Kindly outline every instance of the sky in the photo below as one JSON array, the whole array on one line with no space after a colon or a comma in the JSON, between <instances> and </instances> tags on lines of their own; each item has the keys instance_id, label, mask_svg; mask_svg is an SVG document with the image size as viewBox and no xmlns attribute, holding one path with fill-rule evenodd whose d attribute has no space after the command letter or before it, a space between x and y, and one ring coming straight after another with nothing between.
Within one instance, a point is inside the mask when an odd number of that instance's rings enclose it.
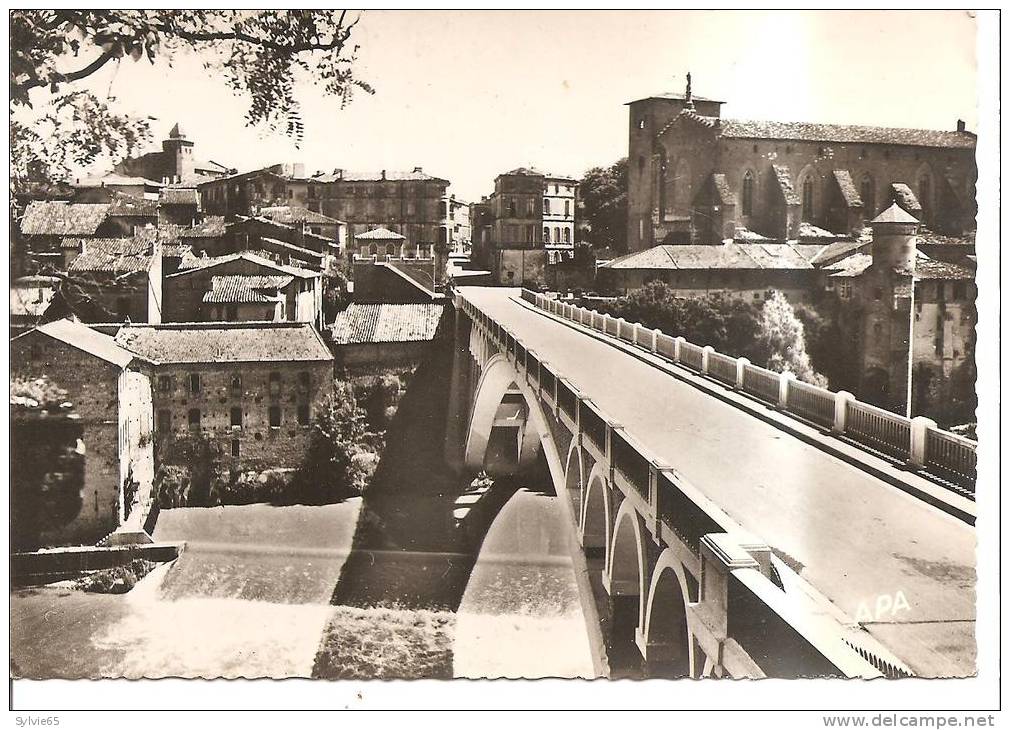
<instances>
[{"instance_id":1,"label":"sky","mask_svg":"<svg viewBox=\"0 0 1010 730\"><path fill-rule=\"evenodd\" d=\"M297 86L306 128L301 149L283 135L243 126L248 99L233 96L222 79L206 73L195 54L176 54L171 64L124 61L109 65L84 83L97 94L113 97L116 109L151 118L155 149L177 121L195 143L195 155L244 171L279 162L303 162L307 170L410 170L416 166L452 182L452 191L469 201L491 192L496 174L524 165L577 178L593 166L607 165L627 154L627 101L666 91L683 92L686 72L691 71L694 93L725 101L723 117L954 129L959 117L976 129L975 20L968 11L826 11L800 12L664 11L364 11L352 39L359 45L358 76L376 88L374 97L360 92L346 109L308 82Z\"/></svg>"}]
</instances>

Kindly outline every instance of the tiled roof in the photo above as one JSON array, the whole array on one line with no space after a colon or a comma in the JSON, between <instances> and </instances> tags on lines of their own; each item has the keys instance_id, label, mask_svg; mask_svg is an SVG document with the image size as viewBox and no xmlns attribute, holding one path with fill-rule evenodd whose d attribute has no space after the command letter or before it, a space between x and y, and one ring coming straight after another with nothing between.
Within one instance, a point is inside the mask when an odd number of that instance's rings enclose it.
<instances>
[{"instance_id":1,"label":"tiled roof","mask_svg":"<svg viewBox=\"0 0 1010 730\"><path fill-rule=\"evenodd\" d=\"M772 139L852 144L888 144L931 147L973 149L976 145L976 136L969 132L866 126L754 120L742 120L722 119L719 126L721 136L728 138Z\"/></svg>"},{"instance_id":2,"label":"tiled roof","mask_svg":"<svg viewBox=\"0 0 1010 730\"><path fill-rule=\"evenodd\" d=\"M663 99L686 100L686 96L684 93L676 92L665 92L653 95L632 101L625 104L626 105L640 101L652 99ZM725 102L712 99L692 93L692 100L701 101L713 101L720 104Z\"/></svg>"},{"instance_id":3,"label":"tiled roof","mask_svg":"<svg viewBox=\"0 0 1010 730\"><path fill-rule=\"evenodd\" d=\"M332 360L332 355L313 327L306 323L229 323L217 322L150 325L126 325L121 328L114 339L118 345L156 363L188 363L326 361Z\"/></svg>"},{"instance_id":4,"label":"tiled roof","mask_svg":"<svg viewBox=\"0 0 1010 730\"><path fill-rule=\"evenodd\" d=\"M332 225L344 222L338 220L300 206L273 206L259 208L260 215L285 224L299 223Z\"/></svg>"},{"instance_id":5,"label":"tiled roof","mask_svg":"<svg viewBox=\"0 0 1010 730\"><path fill-rule=\"evenodd\" d=\"M83 272L106 273L120 275L144 272L150 269L153 258L153 236L142 235L131 238L101 239L80 239L81 253L71 262L68 268L69 272Z\"/></svg>"},{"instance_id":6,"label":"tiled roof","mask_svg":"<svg viewBox=\"0 0 1010 730\"><path fill-rule=\"evenodd\" d=\"M772 167L778 184L786 203L791 204L800 205L801 201L799 196L796 192L789 175L789 171L787 167L780 165L773 165Z\"/></svg>"},{"instance_id":7,"label":"tiled roof","mask_svg":"<svg viewBox=\"0 0 1010 730\"><path fill-rule=\"evenodd\" d=\"M158 201L139 198L121 193L113 193L109 200L109 216L124 217L138 217L157 218L158 212Z\"/></svg>"},{"instance_id":8,"label":"tiled roof","mask_svg":"<svg viewBox=\"0 0 1010 730\"><path fill-rule=\"evenodd\" d=\"M320 265L324 257L324 254L307 248L276 239L266 237L262 237L259 242L268 244L282 249L297 256L315 261L315 265Z\"/></svg>"},{"instance_id":9,"label":"tiled roof","mask_svg":"<svg viewBox=\"0 0 1010 730\"><path fill-rule=\"evenodd\" d=\"M370 343L431 341L434 337L444 309L443 304L366 304L352 303L345 310L338 314L332 328L334 343L340 345Z\"/></svg>"},{"instance_id":10,"label":"tiled roof","mask_svg":"<svg viewBox=\"0 0 1010 730\"><path fill-rule=\"evenodd\" d=\"M975 276L971 268L960 264L921 257L916 261L916 278L927 280L973 280Z\"/></svg>"},{"instance_id":11,"label":"tiled roof","mask_svg":"<svg viewBox=\"0 0 1010 730\"><path fill-rule=\"evenodd\" d=\"M815 266L827 266L836 262L858 251L862 248L869 245L865 242L847 240L849 241L837 241L828 244L822 247L810 261Z\"/></svg>"},{"instance_id":12,"label":"tiled roof","mask_svg":"<svg viewBox=\"0 0 1010 730\"><path fill-rule=\"evenodd\" d=\"M123 348L110 336L99 332L79 322L68 319L61 319L41 325L34 330L118 366L124 369L134 358L134 354ZM18 336L22 337L27 336L30 332Z\"/></svg>"},{"instance_id":13,"label":"tiled roof","mask_svg":"<svg viewBox=\"0 0 1010 730\"><path fill-rule=\"evenodd\" d=\"M824 267L825 270L832 272L828 276L842 278L860 276L872 263L872 256L867 253L855 253Z\"/></svg>"},{"instance_id":14,"label":"tiled roof","mask_svg":"<svg viewBox=\"0 0 1010 730\"><path fill-rule=\"evenodd\" d=\"M847 207L862 207L862 200L853 182L849 170L834 170L832 174L839 190Z\"/></svg>"},{"instance_id":15,"label":"tiled roof","mask_svg":"<svg viewBox=\"0 0 1010 730\"><path fill-rule=\"evenodd\" d=\"M920 203L908 184L900 183L892 183L890 187L892 199L903 209L912 215L917 217L921 216L922 208Z\"/></svg>"},{"instance_id":16,"label":"tiled roof","mask_svg":"<svg viewBox=\"0 0 1010 730\"><path fill-rule=\"evenodd\" d=\"M190 228L181 229L178 234L180 238L200 238L219 237L225 235L226 231L224 216L207 216L202 222Z\"/></svg>"},{"instance_id":17,"label":"tiled roof","mask_svg":"<svg viewBox=\"0 0 1010 730\"><path fill-rule=\"evenodd\" d=\"M190 206L199 204L199 196L196 188L166 187L161 191L159 201L163 205L185 205Z\"/></svg>"},{"instance_id":18,"label":"tiled roof","mask_svg":"<svg viewBox=\"0 0 1010 730\"><path fill-rule=\"evenodd\" d=\"M94 204L68 203L52 201L32 201L27 207L21 221L21 232L26 235L74 236L94 235L101 224L106 220L110 208L110 204Z\"/></svg>"},{"instance_id":19,"label":"tiled roof","mask_svg":"<svg viewBox=\"0 0 1010 730\"><path fill-rule=\"evenodd\" d=\"M378 265L387 267L429 296L434 297L439 295L435 287L435 279L432 263L409 263L401 261L390 261L386 262L377 262Z\"/></svg>"},{"instance_id":20,"label":"tiled roof","mask_svg":"<svg viewBox=\"0 0 1010 730\"><path fill-rule=\"evenodd\" d=\"M449 183L445 179L432 176L420 170L416 170L408 172L392 171L365 172L344 170L328 174L319 175L312 177L312 181L325 183L336 182L371 182L394 181L436 181Z\"/></svg>"},{"instance_id":21,"label":"tiled roof","mask_svg":"<svg viewBox=\"0 0 1010 730\"><path fill-rule=\"evenodd\" d=\"M276 300L276 292L290 284L294 277L288 276L262 276L227 275L212 277L212 288L203 296L203 303L268 303ZM263 291L273 292L273 298L266 296Z\"/></svg>"},{"instance_id":22,"label":"tiled roof","mask_svg":"<svg viewBox=\"0 0 1010 730\"><path fill-rule=\"evenodd\" d=\"M789 243L745 243L730 242L719 245L662 245L620 257L605 264L606 269L631 269L702 270L706 269L769 270L796 270L813 269L810 259L818 248Z\"/></svg>"},{"instance_id":23,"label":"tiled roof","mask_svg":"<svg viewBox=\"0 0 1010 730\"><path fill-rule=\"evenodd\" d=\"M713 185L718 195L722 205L736 205L736 200L735 196L730 188L726 179L726 175L721 173L712 173L712 179Z\"/></svg>"},{"instance_id":24,"label":"tiled roof","mask_svg":"<svg viewBox=\"0 0 1010 730\"><path fill-rule=\"evenodd\" d=\"M281 274L293 276L299 278L315 278L321 276L321 273L298 267L276 263L272 260L248 251L243 251L236 253L213 257L196 257L182 261L179 271L165 278L172 278L182 276L196 271L214 267L225 263L243 259L275 271Z\"/></svg>"},{"instance_id":25,"label":"tiled roof","mask_svg":"<svg viewBox=\"0 0 1010 730\"><path fill-rule=\"evenodd\" d=\"M139 176L131 176L112 173L104 176L83 178L73 184L73 187L78 188L129 186L137 186L141 185L153 187L161 187L162 183L146 178Z\"/></svg>"},{"instance_id":26,"label":"tiled roof","mask_svg":"<svg viewBox=\"0 0 1010 730\"><path fill-rule=\"evenodd\" d=\"M534 168L520 167L501 174L504 175L527 176L544 176L544 173Z\"/></svg>"},{"instance_id":27,"label":"tiled roof","mask_svg":"<svg viewBox=\"0 0 1010 730\"><path fill-rule=\"evenodd\" d=\"M355 240L406 240L405 237L386 228L380 227L355 236Z\"/></svg>"}]
</instances>

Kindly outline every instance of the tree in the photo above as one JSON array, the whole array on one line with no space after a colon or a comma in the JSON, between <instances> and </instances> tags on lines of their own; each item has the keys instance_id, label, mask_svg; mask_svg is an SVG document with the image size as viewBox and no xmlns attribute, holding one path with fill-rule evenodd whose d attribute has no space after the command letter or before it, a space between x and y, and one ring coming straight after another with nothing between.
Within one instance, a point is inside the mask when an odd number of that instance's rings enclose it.
<instances>
[{"instance_id":1,"label":"tree","mask_svg":"<svg viewBox=\"0 0 1010 730\"><path fill-rule=\"evenodd\" d=\"M365 435L365 412L358 406L352 389L344 383L336 383L333 395L320 408L312 428L311 439L305 461L294 482L291 497L306 503L324 504L359 495L364 491L368 474L362 463L360 443Z\"/></svg>"},{"instance_id":2,"label":"tree","mask_svg":"<svg viewBox=\"0 0 1010 730\"><path fill-rule=\"evenodd\" d=\"M178 51L197 51L208 73L219 74L231 91L251 99L245 122L283 131L300 142L304 129L293 90L296 78L306 78L321 86L325 94L338 97L343 105L349 102L355 89L372 93L372 88L353 73L357 47L350 42L357 19L348 21L345 11L309 10L15 10L10 12L10 101L13 119L11 124L12 186L51 180L65 176L68 164L87 165L104 155L116 157L131 153L150 138L147 122L119 114L93 94L73 86L108 65L125 59L167 62Z\"/></svg>"},{"instance_id":3,"label":"tree","mask_svg":"<svg viewBox=\"0 0 1010 730\"><path fill-rule=\"evenodd\" d=\"M627 251L627 229L628 177L627 158L623 158L608 167L595 167L586 172L580 184L580 195L583 207L584 220L587 225L586 239L595 248L610 248L619 252Z\"/></svg>"},{"instance_id":4,"label":"tree","mask_svg":"<svg viewBox=\"0 0 1010 730\"><path fill-rule=\"evenodd\" d=\"M793 373L798 379L811 384L826 387L828 383L826 378L815 371L806 348L804 326L786 298L781 292L775 291L765 302L761 312L758 337L758 341L767 352L767 368L779 372L788 371Z\"/></svg>"}]
</instances>

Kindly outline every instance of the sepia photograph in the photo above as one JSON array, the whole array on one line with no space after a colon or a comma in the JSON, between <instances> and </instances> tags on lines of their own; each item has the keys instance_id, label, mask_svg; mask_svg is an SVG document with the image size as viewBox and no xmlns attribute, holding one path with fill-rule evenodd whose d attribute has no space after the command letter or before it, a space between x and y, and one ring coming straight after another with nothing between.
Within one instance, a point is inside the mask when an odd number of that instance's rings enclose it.
<instances>
[{"instance_id":1,"label":"sepia photograph","mask_svg":"<svg viewBox=\"0 0 1010 730\"><path fill-rule=\"evenodd\" d=\"M980 552L976 529L999 531L997 324L999 257L993 202L998 192L998 140L998 90L980 72L980 19L974 10L903 11L10 9L9 678L42 721L47 680L87 680L77 694L143 691L165 704L155 679L258 680L247 692L275 692L281 679L312 680L307 691L406 691L427 679L455 698L492 688L505 706L522 707L521 691L644 692L665 702L701 691L723 709L775 687L775 707L790 707L814 680L832 679L822 696L861 687L887 698L888 686L942 694L993 672L994 620L979 628L979 605L996 603L995 550ZM954 717L960 727L993 726L981 711ZM457 683L452 680L568 680L561 683Z\"/></svg>"}]
</instances>

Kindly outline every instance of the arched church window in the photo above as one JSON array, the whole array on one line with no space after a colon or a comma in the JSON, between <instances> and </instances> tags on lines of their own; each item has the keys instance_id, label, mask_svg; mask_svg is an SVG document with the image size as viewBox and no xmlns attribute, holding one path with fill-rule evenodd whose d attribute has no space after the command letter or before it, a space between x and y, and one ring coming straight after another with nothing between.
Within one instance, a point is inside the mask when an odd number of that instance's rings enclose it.
<instances>
[{"instance_id":1,"label":"arched church window","mask_svg":"<svg viewBox=\"0 0 1010 730\"><path fill-rule=\"evenodd\" d=\"M865 174L862 179L860 185L860 197L863 203L866 218L869 219L876 215L875 188L873 179L869 174Z\"/></svg>"},{"instance_id":2,"label":"arched church window","mask_svg":"<svg viewBox=\"0 0 1010 730\"><path fill-rule=\"evenodd\" d=\"M748 170L744 176L742 184L742 214L745 216L751 216L753 212L754 182L754 177L752 172Z\"/></svg>"},{"instance_id":3,"label":"arched church window","mask_svg":"<svg viewBox=\"0 0 1010 730\"><path fill-rule=\"evenodd\" d=\"M812 177L808 176L802 183L802 202L801 217L803 221L810 222L813 217L814 186Z\"/></svg>"}]
</instances>

